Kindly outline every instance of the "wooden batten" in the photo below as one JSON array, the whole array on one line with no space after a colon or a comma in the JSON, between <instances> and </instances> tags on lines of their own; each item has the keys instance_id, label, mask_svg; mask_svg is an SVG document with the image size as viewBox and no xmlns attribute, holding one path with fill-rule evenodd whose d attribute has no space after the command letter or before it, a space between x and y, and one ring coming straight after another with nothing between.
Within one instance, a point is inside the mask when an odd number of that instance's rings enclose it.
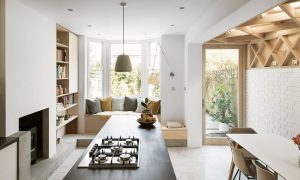
<instances>
[{"instance_id":1,"label":"wooden batten","mask_svg":"<svg viewBox=\"0 0 300 180\"><path fill-rule=\"evenodd\" d=\"M241 25L230 30L206 43L209 44L247 44L247 68L269 68L292 67L300 67L300 16L300 6L292 3L296 2L300 2L300 1L290 0L277 6L277 7L267 11L246 22Z\"/></svg>"}]
</instances>

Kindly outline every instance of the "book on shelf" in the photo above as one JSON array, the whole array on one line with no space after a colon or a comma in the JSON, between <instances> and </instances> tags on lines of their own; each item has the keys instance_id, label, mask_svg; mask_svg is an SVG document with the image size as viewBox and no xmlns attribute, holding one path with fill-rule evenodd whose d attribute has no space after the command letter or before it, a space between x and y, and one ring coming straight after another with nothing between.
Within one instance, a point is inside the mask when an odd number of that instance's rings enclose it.
<instances>
[{"instance_id":1,"label":"book on shelf","mask_svg":"<svg viewBox=\"0 0 300 180\"><path fill-rule=\"evenodd\" d=\"M66 61L67 59L67 50L57 49L56 57L57 55L56 60L59 61Z\"/></svg>"}]
</instances>

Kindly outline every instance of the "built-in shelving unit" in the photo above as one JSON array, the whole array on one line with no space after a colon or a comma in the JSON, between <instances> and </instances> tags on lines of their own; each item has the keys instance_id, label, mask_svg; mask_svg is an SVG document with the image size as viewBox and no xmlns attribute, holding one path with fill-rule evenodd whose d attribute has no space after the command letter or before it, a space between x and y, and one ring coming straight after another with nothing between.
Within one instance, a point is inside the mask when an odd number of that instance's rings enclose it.
<instances>
[{"instance_id":1,"label":"built-in shelving unit","mask_svg":"<svg viewBox=\"0 0 300 180\"><path fill-rule=\"evenodd\" d=\"M56 122L57 137L58 141L64 134L69 133L77 133L78 115L78 37L74 34L66 29L58 25L57 28L57 41L56 72L57 85L56 92L57 111L56 112Z\"/></svg>"}]
</instances>

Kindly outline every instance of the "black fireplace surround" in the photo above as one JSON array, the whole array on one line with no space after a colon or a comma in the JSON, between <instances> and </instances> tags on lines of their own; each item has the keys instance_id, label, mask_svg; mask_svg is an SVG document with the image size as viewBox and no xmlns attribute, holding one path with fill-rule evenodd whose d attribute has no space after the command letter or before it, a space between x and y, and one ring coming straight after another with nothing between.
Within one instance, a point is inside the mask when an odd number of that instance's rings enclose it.
<instances>
[{"instance_id":1,"label":"black fireplace surround","mask_svg":"<svg viewBox=\"0 0 300 180\"><path fill-rule=\"evenodd\" d=\"M30 131L31 133L31 162L32 164L36 162L37 158L43 157L43 111L39 111L22 117L19 120L19 131Z\"/></svg>"}]
</instances>

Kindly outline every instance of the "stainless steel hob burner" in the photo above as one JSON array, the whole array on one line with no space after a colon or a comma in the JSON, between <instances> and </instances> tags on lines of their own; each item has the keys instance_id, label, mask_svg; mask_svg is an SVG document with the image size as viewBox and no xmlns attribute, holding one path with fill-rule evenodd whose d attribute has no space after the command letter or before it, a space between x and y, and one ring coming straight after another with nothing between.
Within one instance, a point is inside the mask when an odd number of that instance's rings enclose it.
<instances>
[{"instance_id":1,"label":"stainless steel hob burner","mask_svg":"<svg viewBox=\"0 0 300 180\"><path fill-rule=\"evenodd\" d=\"M86 167L87 168L139 168L139 153L140 145L139 138L132 137L122 138L123 137L115 138L111 137L107 137L103 139L97 139L92 147L88 151L88 152L79 164L78 167L82 168Z\"/></svg>"}]
</instances>

